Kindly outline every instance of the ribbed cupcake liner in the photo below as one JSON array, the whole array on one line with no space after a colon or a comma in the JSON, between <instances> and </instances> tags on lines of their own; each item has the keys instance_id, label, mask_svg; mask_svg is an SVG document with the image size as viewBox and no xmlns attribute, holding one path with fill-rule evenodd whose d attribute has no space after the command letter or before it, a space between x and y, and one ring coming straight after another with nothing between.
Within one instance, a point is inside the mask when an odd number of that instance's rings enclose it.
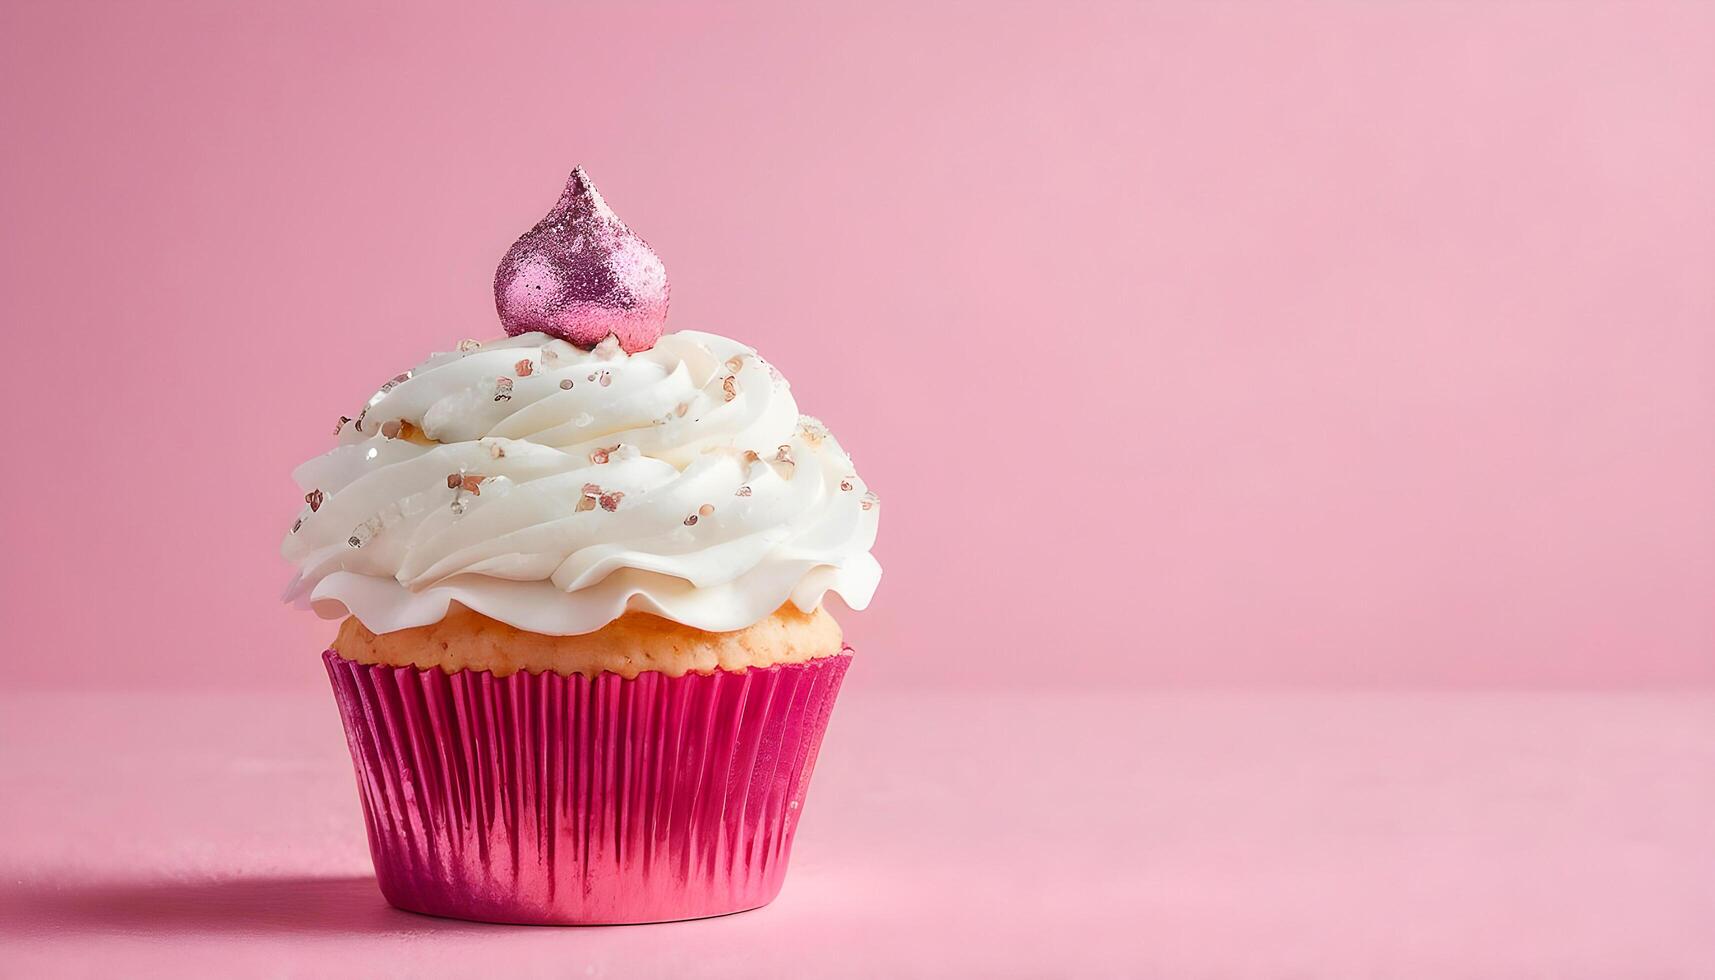
<instances>
[{"instance_id":1,"label":"ribbed cupcake liner","mask_svg":"<svg viewBox=\"0 0 1715 980\"><path fill-rule=\"evenodd\" d=\"M357 664L330 650L323 654L351 749L377 879L388 902L404 910L493 922L587 924L653 922L723 914L764 906L779 892L817 752L852 651L800 664L672 678L652 671L636 677L455 672Z\"/></svg>"}]
</instances>

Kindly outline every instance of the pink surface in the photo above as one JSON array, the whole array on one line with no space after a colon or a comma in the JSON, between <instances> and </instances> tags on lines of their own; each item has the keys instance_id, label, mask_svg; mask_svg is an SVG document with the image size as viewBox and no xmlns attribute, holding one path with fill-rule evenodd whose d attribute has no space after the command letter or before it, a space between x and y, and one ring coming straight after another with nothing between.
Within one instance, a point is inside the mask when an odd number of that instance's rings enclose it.
<instances>
[{"instance_id":1,"label":"pink surface","mask_svg":"<svg viewBox=\"0 0 1715 980\"><path fill-rule=\"evenodd\" d=\"M1715 907L1715 697L1707 694L1374 694L1170 695L865 692L860 662L826 737L784 891L770 907L729 917L666 925L589 929L491 926L427 918L387 908L370 876L354 782L329 695L0 695L0 975L541 976L696 977L1147 977L1447 980L1518 978L1695 980L1715 975L1708 910Z\"/></svg>"},{"instance_id":2,"label":"pink surface","mask_svg":"<svg viewBox=\"0 0 1715 980\"><path fill-rule=\"evenodd\" d=\"M1641 684L1715 681L1715 330L1714 6L1692 3L873 5L837 13L785 5L574 5L130 4L14 0L0 7L0 310L10 371L0 399L16 448L0 492L2 661L11 683L51 686L100 678L172 688L192 678L313 689L328 627L276 605L288 570L270 557L299 505L287 471L328 446L333 420L428 350L499 330L490 289L494 265L580 161L672 272L672 326L714 329L754 342L793 379L804 408L832 424L886 502L879 554L888 571L873 612L847 621L877 683L1000 684L1051 674L1056 683Z\"/></svg>"}]
</instances>

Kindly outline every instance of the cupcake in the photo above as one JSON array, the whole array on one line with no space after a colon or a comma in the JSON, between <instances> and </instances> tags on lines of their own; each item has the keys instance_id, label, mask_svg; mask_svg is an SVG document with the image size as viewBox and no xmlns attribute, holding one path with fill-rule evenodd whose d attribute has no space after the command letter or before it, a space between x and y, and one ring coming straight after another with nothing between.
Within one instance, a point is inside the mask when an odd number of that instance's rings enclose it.
<instances>
[{"instance_id":1,"label":"cupcake","mask_svg":"<svg viewBox=\"0 0 1715 980\"><path fill-rule=\"evenodd\" d=\"M506 252L493 283L504 337L465 341L388 380L354 416L339 418L335 448L296 469L305 503L282 548L298 571L288 598L341 625L323 658L347 735L379 886L391 905L433 915L511 923L637 923L709 916L761 907L779 892L820 742L852 652L823 600L834 592L853 610L867 606L881 574L871 550L880 508L832 434L798 407L784 377L750 347L711 333L665 332L668 280L658 256L617 218L580 168L551 212Z\"/></svg>"}]
</instances>

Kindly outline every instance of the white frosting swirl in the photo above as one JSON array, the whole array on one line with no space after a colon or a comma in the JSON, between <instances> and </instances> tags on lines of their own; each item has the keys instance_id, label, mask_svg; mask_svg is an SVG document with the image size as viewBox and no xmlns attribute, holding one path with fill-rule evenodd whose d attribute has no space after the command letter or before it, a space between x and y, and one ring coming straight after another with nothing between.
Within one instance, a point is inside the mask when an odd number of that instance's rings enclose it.
<instances>
[{"instance_id":1,"label":"white frosting swirl","mask_svg":"<svg viewBox=\"0 0 1715 980\"><path fill-rule=\"evenodd\" d=\"M592 632L633 608L712 632L739 629L764 619L787 601L809 612L832 590L854 609L866 607L881 573L871 554L880 508L831 434L798 409L785 380L750 348L710 333L676 332L646 351L626 356L612 340L589 352L536 332L440 353L378 391L357 420L340 424L338 446L294 471L308 503L281 550L300 570L287 596L330 619L353 614L373 632L387 632L437 622L452 600L521 629L555 636Z\"/></svg>"}]
</instances>

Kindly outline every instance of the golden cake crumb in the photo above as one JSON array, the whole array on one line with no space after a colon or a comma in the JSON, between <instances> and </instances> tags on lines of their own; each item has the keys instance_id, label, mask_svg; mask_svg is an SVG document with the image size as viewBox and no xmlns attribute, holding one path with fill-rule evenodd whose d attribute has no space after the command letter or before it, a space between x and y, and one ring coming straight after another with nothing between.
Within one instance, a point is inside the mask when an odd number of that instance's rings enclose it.
<instances>
[{"instance_id":1,"label":"golden cake crumb","mask_svg":"<svg viewBox=\"0 0 1715 980\"><path fill-rule=\"evenodd\" d=\"M332 648L343 658L361 663L394 666L438 667L446 671L487 670L500 677L523 671L595 676L607 670L628 678L649 670L672 676L796 663L840 653L843 635L836 621L823 607L807 614L788 603L769 617L745 629L719 633L703 631L635 610L593 633L570 636L552 636L521 630L454 603L445 618L435 624L375 635L353 616L344 620Z\"/></svg>"}]
</instances>

